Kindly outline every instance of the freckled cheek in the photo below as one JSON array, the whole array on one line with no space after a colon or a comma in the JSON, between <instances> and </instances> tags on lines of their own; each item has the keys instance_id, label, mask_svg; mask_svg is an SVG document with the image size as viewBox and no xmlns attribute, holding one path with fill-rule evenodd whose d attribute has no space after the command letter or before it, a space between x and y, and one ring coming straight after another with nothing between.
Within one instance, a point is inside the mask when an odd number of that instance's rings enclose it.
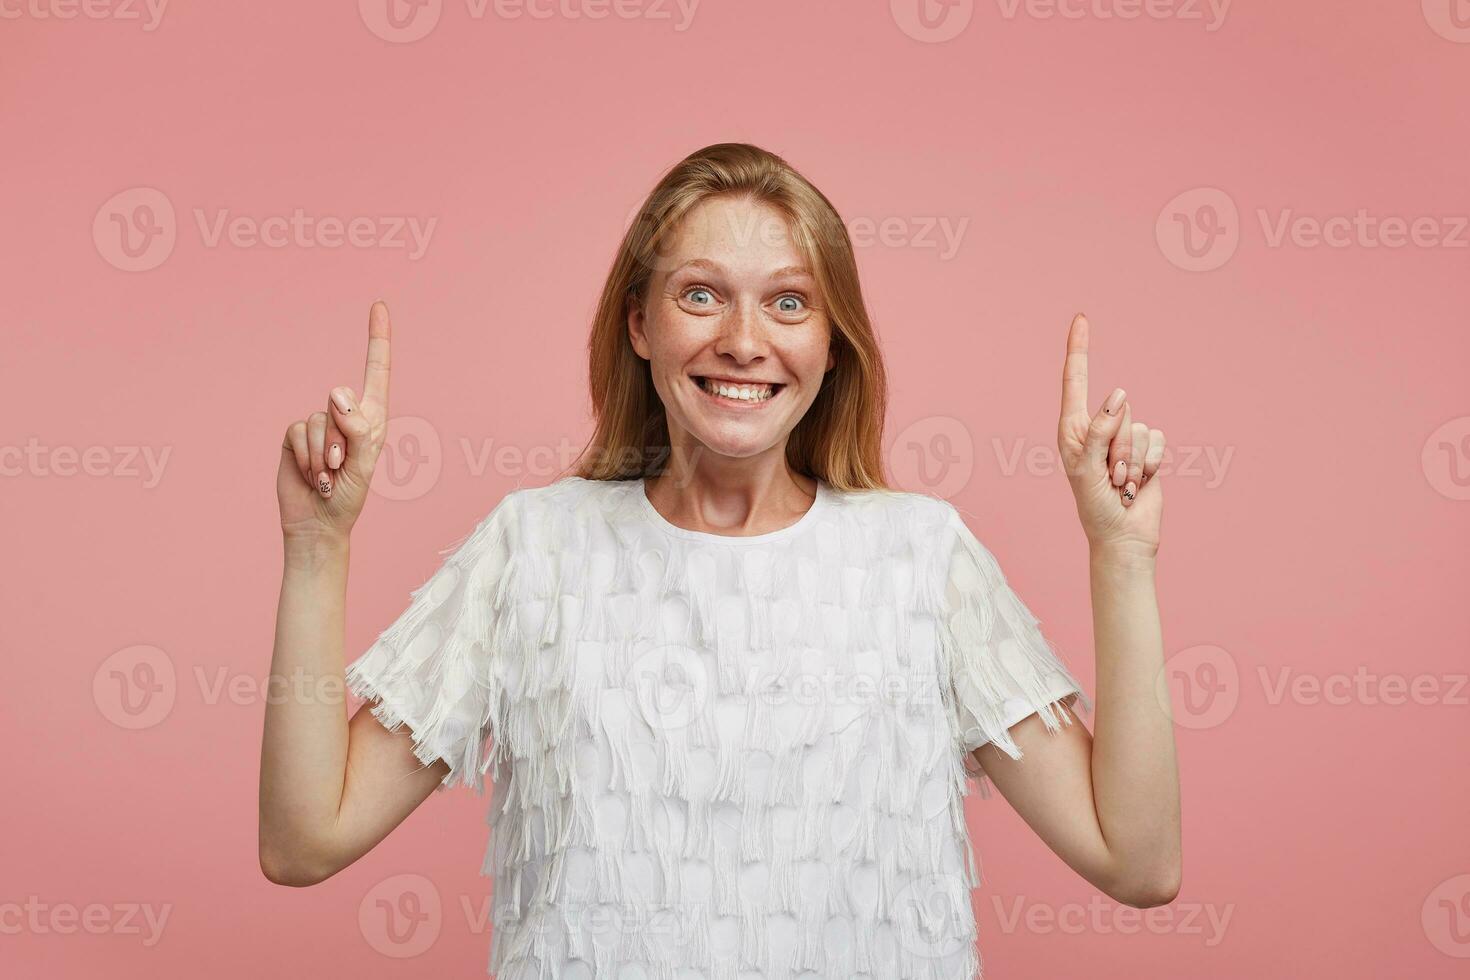
<instances>
[{"instance_id":1,"label":"freckled cheek","mask_svg":"<svg viewBox=\"0 0 1470 980\"><path fill-rule=\"evenodd\" d=\"M654 360L664 365L671 372L682 371L682 365L695 356L707 345L710 339L709 333L697 322L700 318L678 314L662 318L649 332L650 343Z\"/></svg>"},{"instance_id":2,"label":"freckled cheek","mask_svg":"<svg viewBox=\"0 0 1470 980\"><path fill-rule=\"evenodd\" d=\"M828 349L822 338L815 338L810 341L784 348L781 353L781 357L791 370L810 383L818 381L825 369Z\"/></svg>"}]
</instances>

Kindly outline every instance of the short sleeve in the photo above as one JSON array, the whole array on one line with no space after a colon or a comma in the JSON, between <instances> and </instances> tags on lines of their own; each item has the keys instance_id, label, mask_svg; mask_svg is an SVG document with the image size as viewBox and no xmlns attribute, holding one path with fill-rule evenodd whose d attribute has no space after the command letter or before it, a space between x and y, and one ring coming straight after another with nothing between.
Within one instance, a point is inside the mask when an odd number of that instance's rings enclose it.
<instances>
[{"instance_id":1,"label":"short sleeve","mask_svg":"<svg viewBox=\"0 0 1470 980\"><path fill-rule=\"evenodd\" d=\"M992 553L975 536L952 506L949 511L951 551L945 588L944 620L941 631L947 651L959 749L968 757L979 746L991 742L1015 760L1022 756L1008 729L1032 714L1040 714L1049 732L1071 722L1066 713L1057 709L1058 703L1075 695L1086 711L1092 704L1072 673L1040 629L1039 622L1009 585Z\"/></svg>"},{"instance_id":2,"label":"short sleeve","mask_svg":"<svg viewBox=\"0 0 1470 980\"><path fill-rule=\"evenodd\" d=\"M412 732L414 754L426 766L442 758L451 769L436 791L463 784L483 793L486 765L480 757L491 736L499 671L491 663L510 574L514 500L519 491L512 491L465 538L440 553L448 556L426 582L412 592L408 607L344 672L348 690L372 703L372 714L391 732L407 726Z\"/></svg>"}]
</instances>

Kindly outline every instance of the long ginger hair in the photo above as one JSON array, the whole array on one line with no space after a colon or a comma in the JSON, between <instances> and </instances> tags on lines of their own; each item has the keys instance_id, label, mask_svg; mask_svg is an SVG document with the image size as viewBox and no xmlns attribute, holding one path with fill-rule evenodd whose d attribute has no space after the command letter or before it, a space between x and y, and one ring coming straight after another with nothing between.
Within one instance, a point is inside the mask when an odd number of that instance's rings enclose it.
<instances>
[{"instance_id":1,"label":"long ginger hair","mask_svg":"<svg viewBox=\"0 0 1470 980\"><path fill-rule=\"evenodd\" d=\"M634 351L628 332L628 313L634 303L642 304L663 248L683 217L704 199L719 195L754 198L782 212L815 280L832 330L830 341L836 364L825 375L816 398L791 433L786 446L787 462L794 471L824 480L837 490L889 489L882 466L882 438L887 396L885 368L863 299L850 238L840 216L825 196L779 156L748 143L719 143L698 150L674 166L649 193L619 245L598 304L589 339L589 387L597 428L572 469L575 475L590 479L632 479L661 472L671 447L664 407L655 389L647 362Z\"/></svg>"}]
</instances>

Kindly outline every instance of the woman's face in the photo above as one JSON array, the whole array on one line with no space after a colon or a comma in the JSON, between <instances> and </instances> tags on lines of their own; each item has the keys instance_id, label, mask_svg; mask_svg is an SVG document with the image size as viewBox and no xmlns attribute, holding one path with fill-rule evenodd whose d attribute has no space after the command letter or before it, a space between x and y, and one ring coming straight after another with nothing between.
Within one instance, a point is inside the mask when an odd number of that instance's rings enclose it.
<instances>
[{"instance_id":1,"label":"woman's face","mask_svg":"<svg viewBox=\"0 0 1470 980\"><path fill-rule=\"evenodd\" d=\"M783 455L786 439L817 396L825 372L836 364L829 343L829 323L813 278L781 212L762 202L712 197L694 208L664 245L648 287L644 309L629 311L629 333L635 351L649 361L653 382L666 410L671 444L689 453L699 445L728 458L747 458L777 448Z\"/></svg>"}]
</instances>

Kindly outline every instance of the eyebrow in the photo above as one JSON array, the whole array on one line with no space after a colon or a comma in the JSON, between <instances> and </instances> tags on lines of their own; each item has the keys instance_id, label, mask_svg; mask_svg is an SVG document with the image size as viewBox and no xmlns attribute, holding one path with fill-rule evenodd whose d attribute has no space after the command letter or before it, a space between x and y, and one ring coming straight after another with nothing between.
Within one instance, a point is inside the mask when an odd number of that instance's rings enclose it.
<instances>
[{"instance_id":1,"label":"eyebrow","mask_svg":"<svg viewBox=\"0 0 1470 980\"><path fill-rule=\"evenodd\" d=\"M707 259L697 258L688 261L675 269L671 275L688 269L698 269L714 273L725 272L724 268L717 263ZM807 267L799 265L790 265L775 270L770 274L770 278L798 277L809 278L815 278Z\"/></svg>"}]
</instances>

